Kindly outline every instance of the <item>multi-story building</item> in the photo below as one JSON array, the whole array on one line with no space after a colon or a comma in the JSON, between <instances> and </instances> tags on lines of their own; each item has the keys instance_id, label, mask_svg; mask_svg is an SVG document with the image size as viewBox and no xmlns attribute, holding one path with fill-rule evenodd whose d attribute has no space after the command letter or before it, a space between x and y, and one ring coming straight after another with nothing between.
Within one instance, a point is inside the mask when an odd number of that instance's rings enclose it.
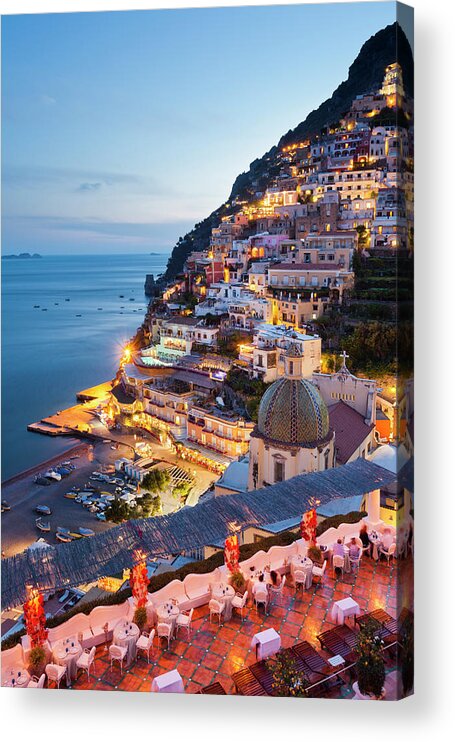
<instances>
[{"instance_id":1,"label":"multi-story building","mask_svg":"<svg viewBox=\"0 0 455 742\"><path fill-rule=\"evenodd\" d=\"M408 225L406 211L406 202L404 190L397 188L382 189L379 193L376 204L376 211L371 232L371 248L381 248L388 247L395 248L407 246L407 235Z\"/></svg>"},{"instance_id":2,"label":"multi-story building","mask_svg":"<svg viewBox=\"0 0 455 742\"><path fill-rule=\"evenodd\" d=\"M238 414L208 403L207 405L193 404L188 411L187 436L188 440L204 448L212 449L230 458L236 458L248 452L249 440L254 424L246 421Z\"/></svg>"},{"instance_id":3,"label":"multi-story building","mask_svg":"<svg viewBox=\"0 0 455 742\"><path fill-rule=\"evenodd\" d=\"M298 346L301 356L301 369L303 378L308 378L316 371L320 369L321 357L321 339L315 335L308 335L285 325L276 325L264 324L258 330L253 339L253 343L241 345L239 356L240 360L247 363L249 371L253 377L260 378L268 384L284 374L285 354L293 343Z\"/></svg>"}]
</instances>

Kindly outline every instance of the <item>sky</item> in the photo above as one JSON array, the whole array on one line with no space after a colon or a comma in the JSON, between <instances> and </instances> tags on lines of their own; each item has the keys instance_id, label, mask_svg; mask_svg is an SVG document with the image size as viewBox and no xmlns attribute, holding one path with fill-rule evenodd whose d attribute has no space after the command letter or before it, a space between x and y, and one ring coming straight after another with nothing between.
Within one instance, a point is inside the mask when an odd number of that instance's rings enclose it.
<instances>
[{"instance_id":1,"label":"sky","mask_svg":"<svg viewBox=\"0 0 455 742\"><path fill-rule=\"evenodd\" d=\"M2 248L4 253L30 251L45 254L86 253L167 252L184 233L227 199L234 179L331 94L343 79L365 40L396 19L394 2L255 7L154 11L137 11L5 16L2 20Z\"/></svg>"}]
</instances>

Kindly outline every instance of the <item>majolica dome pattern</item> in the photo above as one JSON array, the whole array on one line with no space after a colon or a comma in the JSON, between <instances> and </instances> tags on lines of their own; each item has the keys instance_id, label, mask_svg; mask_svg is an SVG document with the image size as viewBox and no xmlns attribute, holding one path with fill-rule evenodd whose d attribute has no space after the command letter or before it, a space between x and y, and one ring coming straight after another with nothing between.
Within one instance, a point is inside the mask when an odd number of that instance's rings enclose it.
<instances>
[{"instance_id":1,"label":"majolica dome pattern","mask_svg":"<svg viewBox=\"0 0 455 742\"><path fill-rule=\"evenodd\" d=\"M325 439L329 432L329 417L327 408L320 394L313 384L303 379L294 379L284 377L274 382L266 391L261 400L258 413L258 431L265 437L281 443L306 445L316 443Z\"/></svg>"}]
</instances>

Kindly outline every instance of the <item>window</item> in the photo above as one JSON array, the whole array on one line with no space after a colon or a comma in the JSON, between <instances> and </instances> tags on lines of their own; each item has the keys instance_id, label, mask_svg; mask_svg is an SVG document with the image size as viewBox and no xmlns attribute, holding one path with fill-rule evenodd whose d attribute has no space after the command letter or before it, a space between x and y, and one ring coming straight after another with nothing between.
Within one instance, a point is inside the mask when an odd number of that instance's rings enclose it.
<instances>
[{"instance_id":1,"label":"window","mask_svg":"<svg viewBox=\"0 0 455 742\"><path fill-rule=\"evenodd\" d=\"M311 281L311 285L314 286L318 286L318 277L316 276L312 276Z\"/></svg>"},{"instance_id":2,"label":"window","mask_svg":"<svg viewBox=\"0 0 455 742\"><path fill-rule=\"evenodd\" d=\"M274 468L274 479L275 483L284 481L285 477L285 465L283 461L275 461Z\"/></svg>"}]
</instances>

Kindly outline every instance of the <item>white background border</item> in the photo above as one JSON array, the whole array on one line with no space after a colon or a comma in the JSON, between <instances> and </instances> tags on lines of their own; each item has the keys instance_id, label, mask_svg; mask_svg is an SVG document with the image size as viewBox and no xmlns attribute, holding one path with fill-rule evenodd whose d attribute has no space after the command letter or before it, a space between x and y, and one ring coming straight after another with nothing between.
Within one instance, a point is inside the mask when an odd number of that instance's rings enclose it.
<instances>
[{"instance_id":1,"label":"white background border","mask_svg":"<svg viewBox=\"0 0 455 742\"><path fill-rule=\"evenodd\" d=\"M453 79L455 45L452 3L447 0L414 0L415 13L417 170L416 175L416 367L417 414L416 431L417 464L416 469L417 520L416 585L417 662L416 696L401 703L360 703L273 699L218 698L194 696L167 696L139 693L38 693L0 689L1 727L5 740L77 740L128 741L143 736L145 740L218 742L249 737L259 742L270 739L302 742L335 739L375 740L446 740L453 725L452 696L454 665L453 643L442 638L453 636L451 607L453 574L454 428L454 331L452 319L455 299L454 230L454 90ZM0 13L49 12L207 6L247 4L235 0L186 2L182 0L152 2L103 0L0 0ZM248 5L274 4L252 1ZM340 69L340 82L347 72Z\"/></svg>"}]
</instances>

